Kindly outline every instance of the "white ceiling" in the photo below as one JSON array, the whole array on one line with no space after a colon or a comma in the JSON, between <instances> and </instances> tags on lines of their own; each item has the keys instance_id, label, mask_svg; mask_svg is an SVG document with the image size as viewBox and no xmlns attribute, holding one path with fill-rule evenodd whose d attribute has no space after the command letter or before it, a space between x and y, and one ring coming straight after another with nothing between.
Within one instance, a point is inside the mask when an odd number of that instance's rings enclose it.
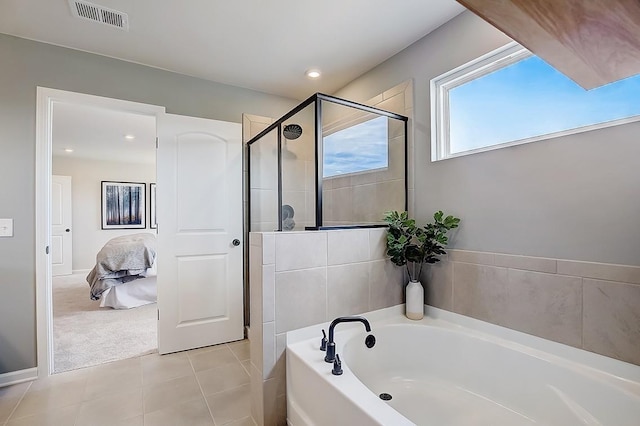
<instances>
[{"instance_id":1,"label":"white ceiling","mask_svg":"<svg viewBox=\"0 0 640 426\"><path fill-rule=\"evenodd\" d=\"M85 106L77 104L69 104L55 103L53 113L52 148L54 156L77 158L130 163L142 163L151 164L155 163L155 148L156 126L155 117ZM125 139L124 135L133 135L136 139L130 140ZM70 154L65 149L74 149Z\"/></svg>"},{"instance_id":2,"label":"white ceiling","mask_svg":"<svg viewBox=\"0 0 640 426\"><path fill-rule=\"evenodd\" d=\"M327 0L315 2L299 0L266 1L262 0L95 0L91 3L128 13L129 32L73 17L67 0L0 0L0 32L147 65L209 80L258 90L300 100L316 92L332 93L357 77L395 54L463 11L463 7L453 0L404 0L400 2L385 0ZM153 163L155 159L155 120L149 117L70 104L56 104L54 111L53 155L127 162ZM319 80L309 80L303 73L310 68L322 69L323 75ZM136 139L128 142L124 134L134 134ZM72 148L75 152L67 153L64 148Z\"/></svg>"},{"instance_id":3,"label":"white ceiling","mask_svg":"<svg viewBox=\"0 0 640 426\"><path fill-rule=\"evenodd\" d=\"M419 39L461 12L465 9L453 0L322 0L314 2L307 0L93 0L95 4L128 13L130 32L73 17L67 0L0 0L0 32L143 64L209 80L262 91L296 99L303 99L316 92L333 93L349 82ZM309 80L303 73L309 68L318 68L324 73L318 81Z\"/></svg>"}]
</instances>

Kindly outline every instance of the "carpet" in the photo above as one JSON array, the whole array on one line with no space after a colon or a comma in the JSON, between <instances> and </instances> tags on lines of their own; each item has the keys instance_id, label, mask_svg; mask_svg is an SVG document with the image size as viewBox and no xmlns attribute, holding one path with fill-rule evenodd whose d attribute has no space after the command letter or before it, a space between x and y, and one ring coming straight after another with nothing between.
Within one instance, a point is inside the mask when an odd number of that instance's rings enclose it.
<instances>
[{"instance_id":1,"label":"carpet","mask_svg":"<svg viewBox=\"0 0 640 426\"><path fill-rule=\"evenodd\" d=\"M65 276L53 277L53 314L54 372L57 373L147 354L157 350L157 307L155 303L127 310L117 310L99 307L100 301L90 300L89 286L85 279L86 273Z\"/></svg>"}]
</instances>

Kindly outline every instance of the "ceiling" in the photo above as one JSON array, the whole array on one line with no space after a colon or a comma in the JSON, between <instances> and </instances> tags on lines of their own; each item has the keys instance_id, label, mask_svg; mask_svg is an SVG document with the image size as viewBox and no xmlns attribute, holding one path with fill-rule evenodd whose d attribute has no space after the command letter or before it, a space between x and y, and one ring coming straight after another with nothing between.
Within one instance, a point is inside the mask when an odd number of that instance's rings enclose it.
<instances>
[{"instance_id":1,"label":"ceiling","mask_svg":"<svg viewBox=\"0 0 640 426\"><path fill-rule=\"evenodd\" d=\"M156 120L154 116L148 116L87 106L78 104L55 103L53 113L52 140L52 153L54 157L65 157L117 162L122 163L136 163L155 164L155 156ZM124 135L133 135L135 139L127 140ZM65 149L73 149L73 152L66 152Z\"/></svg>"},{"instance_id":2,"label":"ceiling","mask_svg":"<svg viewBox=\"0 0 640 426\"><path fill-rule=\"evenodd\" d=\"M258 0L92 0L96 4L128 14L129 31L73 17L67 0L0 0L0 32L147 65L209 80L301 100L316 92L333 93L354 79L408 46L463 11L463 7L453 0L405 0L398 2L387 0L325 0L321 1L285 0L272 1ZM319 80L310 80L305 75L305 70L319 68L323 73Z\"/></svg>"},{"instance_id":3,"label":"ceiling","mask_svg":"<svg viewBox=\"0 0 640 426\"><path fill-rule=\"evenodd\" d=\"M191 0L183 2L172 0L96 0L92 3L128 14L129 32L101 24L73 17L67 0L0 0L0 32L21 37L103 55L218 82L301 100L316 92L332 93L425 35L463 11L463 7L453 0L404 0L400 3L383 0L326 0L316 3L298 0L279 0L275 2L260 0ZM73 104L55 104L53 125L53 155L124 162L155 163L155 118ZM305 77L305 70L319 68L324 74L317 81ZM136 135L133 141L123 138L126 134Z\"/></svg>"}]
</instances>

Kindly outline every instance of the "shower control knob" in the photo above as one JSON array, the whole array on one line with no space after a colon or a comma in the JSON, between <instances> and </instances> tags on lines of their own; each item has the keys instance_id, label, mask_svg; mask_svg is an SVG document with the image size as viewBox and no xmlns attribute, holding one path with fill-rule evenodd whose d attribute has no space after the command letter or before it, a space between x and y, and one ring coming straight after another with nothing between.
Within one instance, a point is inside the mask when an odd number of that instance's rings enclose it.
<instances>
[{"instance_id":1,"label":"shower control knob","mask_svg":"<svg viewBox=\"0 0 640 426\"><path fill-rule=\"evenodd\" d=\"M240 244L240 240L238 239L234 239L232 242L233 246L239 246Z\"/></svg>"}]
</instances>

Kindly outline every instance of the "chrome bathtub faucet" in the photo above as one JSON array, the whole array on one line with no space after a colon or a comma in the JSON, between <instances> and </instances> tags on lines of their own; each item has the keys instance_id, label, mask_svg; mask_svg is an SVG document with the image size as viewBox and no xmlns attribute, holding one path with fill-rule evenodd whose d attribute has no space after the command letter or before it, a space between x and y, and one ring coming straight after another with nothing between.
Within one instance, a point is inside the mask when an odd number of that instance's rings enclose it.
<instances>
[{"instance_id":1,"label":"chrome bathtub faucet","mask_svg":"<svg viewBox=\"0 0 640 426\"><path fill-rule=\"evenodd\" d=\"M336 347L334 339L334 329L339 323L348 322L359 322L363 323L367 332L371 332L371 327L369 321L365 318L361 316L347 316L345 317L338 317L331 322L329 329L329 338L326 347L326 355L324 359L326 363L332 363L335 361L336 353ZM365 341L366 346L370 348L375 345L375 337L372 335L368 335Z\"/></svg>"}]
</instances>

